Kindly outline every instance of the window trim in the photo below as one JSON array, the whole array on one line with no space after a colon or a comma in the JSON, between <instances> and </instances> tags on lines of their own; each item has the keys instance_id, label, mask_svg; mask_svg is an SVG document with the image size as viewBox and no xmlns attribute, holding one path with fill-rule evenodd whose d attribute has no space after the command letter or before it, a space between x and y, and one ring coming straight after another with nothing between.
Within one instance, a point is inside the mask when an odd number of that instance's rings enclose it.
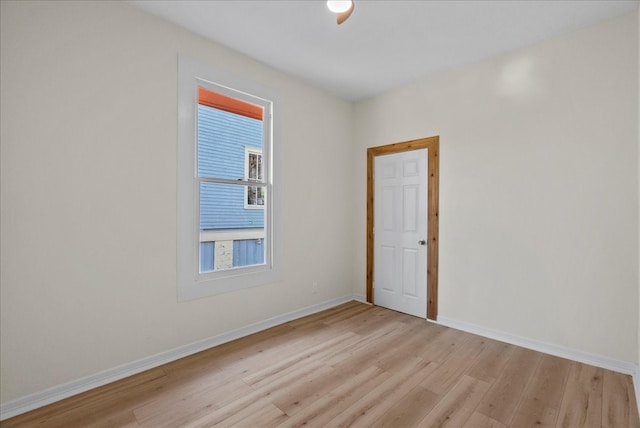
<instances>
[{"instance_id":1,"label":"window trim","mask_svg":"<svg viewBox=\"0 0 640 428\"><path fill-rule=\"evenodd\" d=\"M277 116L272 113L278 98L275 92L256 83L179 55L178 60L178 90L177 189L177 301L186 301L276 282L282 279L282 260L280 219L274 214L280 213L279 178L279 157L274 142L279 128ZM198 87L203 87L222 94L255 104L257 99L267 106L263 120L266 124L262 153L263 159L263 175L268 199L265 203L265 232L268 246L265 264L214 272L200 273L199 247L200 243L199 216L199 181L197 177L197 121Z\"/></svg>"}]
</instances>

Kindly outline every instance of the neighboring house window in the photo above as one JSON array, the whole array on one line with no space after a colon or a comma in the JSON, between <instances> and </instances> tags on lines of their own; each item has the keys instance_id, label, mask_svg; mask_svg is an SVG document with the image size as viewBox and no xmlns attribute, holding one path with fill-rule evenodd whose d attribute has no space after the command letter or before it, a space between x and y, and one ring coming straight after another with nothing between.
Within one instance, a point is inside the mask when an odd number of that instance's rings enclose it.
<instances>
[{"instance_id":1,"label":"neighboring house window","mask_svg":"<svg viewBox=\"0 0 640 428\"><path fill-rule=\"evenodd\" d=\"M187 300L277 281L280 277L277 224L274 214L278 212L275 179L273 141L273 95L265 89L181 57L179 63L178 218L178 295L180 300Z\"/></svg>"},{"instance_id":2,"label":"neighboring house window","mask_svg":"<svg viewBox=\"0 0 640 428\"><path fill-rule=\"evenodd\" d=\"M245 148L245 178L249 181L262 182L263 178L262 155L261 150L249 148ZM250 209L264 209L265 193L264 188L259 186L247 186L245 194L245 208Z\"/></svg>"}]
</instances>

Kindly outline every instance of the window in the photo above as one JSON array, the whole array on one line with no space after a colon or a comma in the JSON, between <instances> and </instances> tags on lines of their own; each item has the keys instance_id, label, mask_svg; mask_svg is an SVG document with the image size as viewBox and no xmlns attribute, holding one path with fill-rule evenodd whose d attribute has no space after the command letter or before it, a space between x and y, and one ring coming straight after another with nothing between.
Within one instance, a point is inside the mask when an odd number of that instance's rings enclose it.
<instances>
[{"instance_id":1,"label":"window","mask_svg":"<svg viewBox=\"0 0 640 428\"><path fill-rule=\"evenodd\" d=\"M248 181L262 182L263 178L262 157L261 150L256 149L246 148L245 153L245 179ZM263 187L255 186L247 186L247 190L245 193L245 209L264 209L265 192Z\"/></svg>"},{"instance_id":2,"label":"window","mask_svg":"<svg viewBox=\"0 0 640 428\"><path fill-rule=\"evenodd\" d=\"M278 281L280 274L278 228L274 213L278 213L275 163L273 145L273 93L250 82L230 76L220 71L181 57L179 61L178 106L179 123L178 152L178 300L188 300Z\"/></svg>"}]
</instances>

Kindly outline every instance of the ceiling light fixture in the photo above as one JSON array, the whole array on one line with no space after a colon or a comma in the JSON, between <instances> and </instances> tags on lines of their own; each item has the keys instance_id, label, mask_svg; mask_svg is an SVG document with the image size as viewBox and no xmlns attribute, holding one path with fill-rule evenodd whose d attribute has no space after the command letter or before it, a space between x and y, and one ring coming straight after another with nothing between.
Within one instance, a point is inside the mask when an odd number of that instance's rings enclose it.
<instances>
[{"instance_id":1,"label":"ceiling light fixture","mask_svg":"<svg viewBox=\"0 0 640 428\"><path fill-rule=\"evenodd\" d=\"M342 24L352 13L354 9L354 4L353 0L327 0L327 6L329 10L337 15L337 23Z\"/></svg>"}]
</instances>

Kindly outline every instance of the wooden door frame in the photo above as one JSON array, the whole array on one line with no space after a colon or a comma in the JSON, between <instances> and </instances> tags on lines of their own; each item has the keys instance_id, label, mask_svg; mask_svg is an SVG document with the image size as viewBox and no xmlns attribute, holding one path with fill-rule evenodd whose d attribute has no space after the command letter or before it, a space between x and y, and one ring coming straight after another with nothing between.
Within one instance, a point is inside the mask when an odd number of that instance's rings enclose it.
<instances>
[{"instance_id":1,"label":"wooden door frame","mask_svg":"<svg viewBox=\"0 0 640 428\"><path fill-rule=\"evenodd\" d=\"M367 302L374 304L373 295L374 249L374 161L376 156L428 148L428 171L427 186L428 190L427 229L428 238L427 275L427 319L437 321L438 299L438 226L439 198L439 136L431 137L376 147L368 148L367 153L367 257L366 274Z\"/></svg>"}]
</instances>

